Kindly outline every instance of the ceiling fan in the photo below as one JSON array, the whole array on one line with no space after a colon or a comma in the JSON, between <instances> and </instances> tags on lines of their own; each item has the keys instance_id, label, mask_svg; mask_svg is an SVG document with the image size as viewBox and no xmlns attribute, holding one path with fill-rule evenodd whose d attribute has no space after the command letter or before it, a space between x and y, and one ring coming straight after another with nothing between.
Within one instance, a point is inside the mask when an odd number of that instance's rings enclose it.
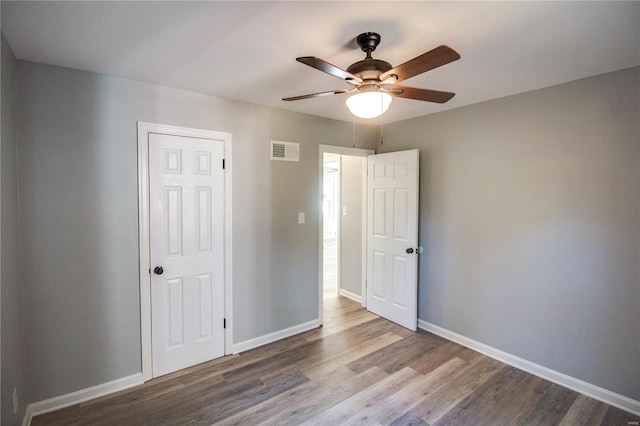
<instances>
[{"instance_id":1,"label":"ceiling fan","mask_svg":"<svg viewBox=\"0 0 640 426\"><path fill-rule=\"evenodd\" d=\"M456 93L424 89L405 86L398 83L430 70L460 59L460 55L448 46L442 45L420 55L400 65L393 67L388 62L378 59L374 59L371 54L377 47L381 40L381 36L373 32L367 32L359 35L356 40L362 51L366 53L365 59L354 63L344 70L322 59L311 56L295 58L297 61L345 81L354 87L347 89L341 89L298 96L283 98L283 101L293 101L329 95L347 93L359 93L347 99L347 105L353 114L365 118L371 118L382 114L388 107L391 101L391 97L397 97L439 103L445 103L453 97ZM356 104L360 104L374 111L360 111Z\"/></svg>"}]
</instances>

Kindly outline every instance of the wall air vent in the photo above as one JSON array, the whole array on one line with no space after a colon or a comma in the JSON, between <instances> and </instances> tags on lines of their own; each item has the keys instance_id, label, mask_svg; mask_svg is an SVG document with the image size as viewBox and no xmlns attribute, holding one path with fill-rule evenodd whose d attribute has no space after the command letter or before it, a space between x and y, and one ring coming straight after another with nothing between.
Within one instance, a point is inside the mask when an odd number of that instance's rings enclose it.
<instances>
[{"instance_id":1,"label":"wall air vent","mask_svg":"<svg viewBox=\"0 0 640 426\"><path fill-rule=\"evenodd\" d=\"M297 143L277 141L271 140L271 160L292 161L299 161L299 144Z\"/></svg>"}]
</instances>

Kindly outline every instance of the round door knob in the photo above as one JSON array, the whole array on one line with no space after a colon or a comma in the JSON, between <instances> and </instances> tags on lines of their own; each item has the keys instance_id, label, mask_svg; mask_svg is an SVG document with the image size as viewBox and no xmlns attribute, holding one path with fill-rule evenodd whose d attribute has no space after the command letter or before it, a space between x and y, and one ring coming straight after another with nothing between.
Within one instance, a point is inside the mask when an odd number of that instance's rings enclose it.
<instances>
[{"instance_id":1,"label":"round door knob","mask_svg":"<svg viewBox=\"0 0 640 426\"><path fill-rule=\"evenodd\" d=\"M156 266L153 271L154 273L158 275L162 275L164 271L162 267L160 266Z\"/></svg>"},{"instance_id":2,"label":"round door knob","mask_svg":"<svg viewBox=\"0 0 640 426\"><path fill-rule=\"evenodd\" d=\"M413 248L408 248L407 250L406 248L406 253L411 254L415 251L414 250Z\"/></svg>"}]
</instances>

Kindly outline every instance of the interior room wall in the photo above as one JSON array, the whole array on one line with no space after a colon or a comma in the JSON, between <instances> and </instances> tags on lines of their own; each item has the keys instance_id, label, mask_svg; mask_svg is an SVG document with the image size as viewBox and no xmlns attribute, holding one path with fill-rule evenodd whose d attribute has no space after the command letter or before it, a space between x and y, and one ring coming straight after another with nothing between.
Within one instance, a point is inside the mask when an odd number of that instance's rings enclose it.
<instances>
[{"instance_id":1,"label":"interior room wall","mask_svg":"<svg viewBox=\"0 0 640 426\"><path fill-rule=\"evenodd\" d=\"M0 261L1 339L1 360L0 375L2 403L0 423L7 426L20 424L23 418L28 397L23 319L22 312L22 300L20 282L18 190L16 149L17 145L17 96L16 92L17 78L17 62L10 47L2 34L1 41L1 135L0 157L1 161L1 208L0 231L1 236ZM14 414L13 389L17 389L18 409Z\"/></svg>"},{"instance_id":2,"label":"interior room wall","mask_svg":"<svg viewBox=\"0 0 640 426\"><path fill-rule=\"evenodd\" d=\"M525 359L640 401L640 208L640 68L631 68L522 94L386 125L381 152L420 148L420 243L425 249L419 264L419 318L428 322Z\"/></svg>"},{"instance_id":3,"label":"interior room wall","mask_svg":"<svg viewBox=\"0 0 640 426\"><path fill-rule=\"evenodd\" d=\"M345 290L355 296L362 296L362 241L363 235L362 231L363 217L363 163L366 162L366 157L361 157L341 155L341 209L339 213L341 216L340 251L340 290Z\"/></svg>"},{"instance_id":4,"label":"interior room wall","mask_svg":"<svg viewBox=\"0 0 640 426\"><path fill-rule=\"evenodd\" d=\"M136 121L141 121L230 132L233 139L233 229L234 343L238 343L318 318L318 223L319 217L318 144L351 145L352 124L103 75L20 61L18 82L19 158L23 251L24 307L31 401L39 401L134 374L141 371L138 270L137 163ZM300 143L300 162L269 161L270 139ZM369 148L375 145L376 129L358 125L358 143ZM297 212L306 212L306 224L297 225Z\"/></svg>"},{"instance_id":5,"label":"interior room wall","mask_svg":"<svg viewBox=\"0 0 640 426\"><path fill-rule=\"evenodd\" d=\"M319 158L318 144L352 146L353 124L281 110L274 110L271 123L273 139L301 143L301 159L300 163L290 162L273 162L271 178L272 230L271 254L280 261L271 268L271 282L280 284L273 301L276 329L282 329L293 325L288 317L296 318L301 323L317 318L318 295L319 239L318 234L321 204L320 187L318 170ZM358 148L374 149L377 127L363 125L358 127L356 143ZM306 212L306 225L297 225L297 212ZM315 295L309 295L309 285L315 285ZM310 247L312 241L316 246Z\"/></svg>"}]
</instances>

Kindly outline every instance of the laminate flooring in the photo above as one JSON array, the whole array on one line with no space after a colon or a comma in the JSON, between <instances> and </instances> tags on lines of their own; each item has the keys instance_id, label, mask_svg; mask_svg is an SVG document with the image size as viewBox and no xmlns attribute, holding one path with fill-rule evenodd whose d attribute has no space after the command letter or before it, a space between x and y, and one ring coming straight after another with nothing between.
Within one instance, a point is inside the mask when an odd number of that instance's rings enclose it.
<instances>
[{"instance_id":1,"label":"laminate flooring","mask_svg":"<svg viewBox=\"0 0 640 426\"><path fill-rule=\"evenodd\" d=\"M611 425L622 426L637 425L640 418L482 355L432 334L421 331L414 333L363 310L357 303L342 297L325 298L324 326L241 354L224 357L155 379L134 388L35 417L31 425L253 425L257 424L302 425Z\"/></svg>"}]
</instances>

